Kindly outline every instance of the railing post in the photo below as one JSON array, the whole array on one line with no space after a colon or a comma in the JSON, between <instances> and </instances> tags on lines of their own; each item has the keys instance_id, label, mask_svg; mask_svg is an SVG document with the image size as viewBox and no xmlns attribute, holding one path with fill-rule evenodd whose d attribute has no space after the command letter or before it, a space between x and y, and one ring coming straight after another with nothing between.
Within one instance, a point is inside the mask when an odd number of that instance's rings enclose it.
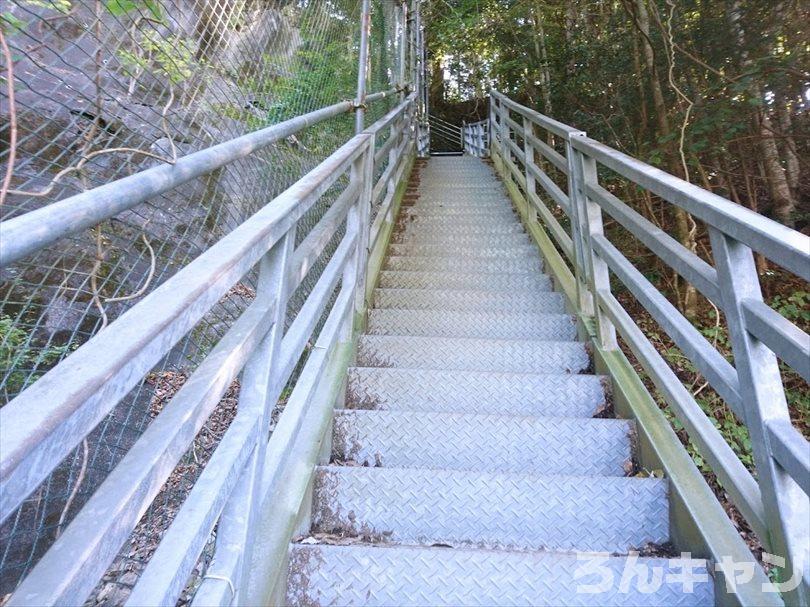
<instances>
[{"instance_id":1,"label":"railing post","mask_svg":"<svg viewBox=\"0 0 810 607\"><path fill-rule=\"evenodd\" d=\"M398 79L401 92L400 99L404 100L408 93L406 89L407 57L408 29L408 15L407 0L400 0L398 15L400 26L399 34L398 73Z\"/></svg>"},{"instance_id":2,"label":"railing post","mask_svg":"<svg viewBox=\"0 0 810 607\"><path fill-rule=\"evenodd\" d=\"M237 592L247 583L255 536L251 531L256 523L261 495L261 484L271 415L283 387L277 370L279 353L286 322L287 304L290 295L289 266L295 246L296 227L292 227L284 236L261 260L254 302L262 300L275 300L272 327L244 368L241 380L237 415L254 416L261 418L259 440L239 483L244 490L234 492L235 496L248 497L248 503L237 504L234 499L230 500L222 516L236 516L244 522L244 534L240 533L238 538L224 538L225 541L244 541L241 569L237 572L238 580L230 580Z\"/></svg>"},{"instance_id":3,"label":"railing post","mask_svg":"<svg viewBox=\"0 0 810 607\"><path fill-rule=\"evenodd\" d=\"M366 149L353 163L350 172L350 184L359 184L359 198L349 209L346 221L346 234L356 234L355 252L352 260L347 263L343 276L343 284L355 283L354 322L350 323L350 327L361 328L364 323L363 315L365 311L365 284L370 224L370 214L374 169L375 136L369 133L366 143Z\"/></svg>"},{"instance_id":4,"label":"railing post","mask_svg":"<svg viewBox=\"0 0 810 607\"><path fill-rule=\"evenodd\" d=\"M495 133L497 108L496 109L497 101L493 91L491 90L489 100L489 118L487 127L489 132L489 138L490 156L497 154L495 149L496 143Z\"/></svg>"},{"instance_id":5,"label":"railing post","mask_svg":"<svg viewBox=\"0 0 810 607\"><path fill-rule=\"evenodd\" d=\"M612 323L597 305L597 294L601 291L610 292L610 278L608 266L593 250L591 243L591 236L603 234L603 222L601 208L587 196L585 189L586 184L598 185L597 161L573 147L569 141L568 150L571 160L569 164L569 173L572 178L572 183L569 187L572 212L572 226L578 226L578 236L572 228L575 251L579 250L583 268L578 268L580 261L576 264L580 274L584 274L590 288L590 295L585 290L581 275L577 280L578 303L582 314L595 316L597 325L596 337L600 347L609 350L617 348L616 332Z\"/></svg>"},{"instance_id":6,"label":"railing post","mask_svg":"<svg viewBox=\"0 0 810 607\"><path fill-rule=\"evenodd\" d=\"M576 292L578 309L585 316L593 316L595 312L595 301L589 290L590 275L585 234L586 228L583 218L585 215L584 190L581 173L581 153L573 148L571 138L576 137L585 137L585 132L572 132L565 141L568 174L567 187L569 197L571 214L569 218L571 225L571 233L574 252L574 272L576 280Z\"/></svg>"},{"instance_id":7,"label":"railing post","mask_svg":"<svg viewBox=\"0 0 810 607\"><path fill-rule=\"evenodd\" d=\"M806 605L810 602L810 511L807 496L800 487L774 459L768 436L767 425L776 421L790 421L783 385L777 359L770 349L747 331L743 309L745 300L763 301L753 254L750 248L711 226L709 231L724 312L726 318L744 406L745 423L749 431L754 459L770 538L762 538L776 557L785 558L783 581L802 575L801 582L796 589L785 591L785 604Z\"/></svg>"},{"instance_id":8,"label":"railing post","mask_svg":"<svg viewBox=\"0 0 810 607\"><path fill-rule=\"evenodd\" d=\"M358 66L357 89L357 94L355 104L355 132L360 134L364 129L365 106L366 94L366 87L368 78L369 64L369 42L371 21L370 14L370 0L362 0L361 25L361 33Z\"/></svg>"},{"instance_id":9,"label":"railing post","mask_svg":"<svg viewBox=\"0 0 810 607\"><path fill-rule=\"evenodd\" d=\"M530 141L530 137L533 133L533 124L526 116L522 116L523 135L524 145L524 175L526 183L526 192L527 212L526 217L527 221L534 223L538 222L538 215L532 199L536 192L536 188L534 175L530 168L530 164L533 164L535 157L534 148Z\"/></svg>"}]
</instances>

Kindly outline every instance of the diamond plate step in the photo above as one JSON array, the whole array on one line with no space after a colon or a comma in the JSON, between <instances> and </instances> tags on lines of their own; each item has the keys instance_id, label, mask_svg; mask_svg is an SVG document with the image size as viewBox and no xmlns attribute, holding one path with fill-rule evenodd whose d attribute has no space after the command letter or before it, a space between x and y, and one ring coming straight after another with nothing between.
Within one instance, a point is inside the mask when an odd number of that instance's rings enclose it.
<instances>
[{"instance_id":1,"label":"diamond plate step","mask_svg":"<svg viewBox=\"0 0 810 607\"><path fill-rule=\"evenodd\" d=\"M630 422L612 419L580 419L519 417L515 416L403 411L344 410L337 412L334 422L332 450L334 459L339 462L352 461L362 465L395 468L445 469L487 472L510 472L543 474L624 476L631 467Z\"/></svg>"},{"instance_id":2,"label":"diamond plate step","mask_svg":"<svg viewBox=\"0 0 810 607\"><path fill-rule=\"evenodd\" d=\"M474 337L487 338L553 340L558 341L573 340L577 338L575 321L572 316L557 314L524 312L518 313L483 312L477 311L376 309L368 313L367 333L374 335L406 335L442 337Z\"/></svg>"},{"instance_id":3,"label":"diamond plate step","mask_svg":"<svg viewBox=\"0 0 810 607\"><path fill-rule=\"evenodd\" d=\"M419 271L456 271L464 273L480 272L485 273L495 273L499 272L512 273L542 272L542 264L539 259L530 257L519 257L515 259L503 258L488 258L468 257L462 258L418 256L390 256L385 263L385 269L392 270Z\"/></svg>"},{"instance_id":4,"label":"diamond plate step","mask_svg":"<svg viewBox=\"0 0 810 607\"><path fill-rule=\"evenodd\" d=\"M602 557L548 552L510 552L490 550L450 549L439 547L294 545L290 546L290 571L286 604L294 605L439 606L527 606L556 607L562 605L576 605L582 607L621 607L630 606L697 607L714 605L714 588L707 561L694 559L686 565L699 581L690 592L676 579L686 567L661 558L635 558L629 563L627 557ZM644 574L633 579L625 589L621 585L622 575L631 563ZM651 592L641 585L659 570L662 574L660 587ZM600 584L602 570L612 582L599 592L588 591Z\"/></svg>"},{"instance_id":5,"label":"diamond plate step","mask_svg":"<svg viewBox=\"0 0 810 607\"><path fill-rule=\"evenodd\" d=\"M590 367L590 359L584 344L572 341L562 342L531 340L480 339L468 338L449 338L410 336L363 335L358 339L357 356L358 365L377 367L395 367L429 369L447 369L531 373L579 373Z\"/></svg>"},{"instance_id":6,"label":"diamond plate step","mask_svg":"<svg viewBox=\"0 0 810 607\"><path fill-rule=\"evenodd\" d=\"M410 206L403 207L399 214L401 218L417 217L427 219L433 219L431 218L454 220L454 219L465 220L484 219L489 218L513 220L518 218L510 206L503 206L503 208L482 209L470 208L454 208L444 209L433 206L422 206L418 202Z\"/></svg>"},{"instance_id":7,"label":"diamond plate step","mask_svg":"<svg viewBox=\"0 0 810 607\"><path fill-rule=\"evenodd\" d=\"M443 232L441 233L431 233L422 235L417 233L411 234L396 233L392 235L392 242L416 244L440 244L447 247L462 246L488 247L493 246L517 246L530 244L529 236L525 233L501 234L479 234L456 232Z\"/></svg>"},{"instance_id":8,"label":"diamond plate step","mask_svg":"<svg viewBox=\"0 0 810 607\"><path fill-rule=\"evenodd\" d=\"M548 277L539 273L473 273L383 270L380 274L378 286L382 288L426 288L483 290L504 291L538 290L545 291L551 290L551 282Z\"/></svg>"},{"instance_id":9,"label":"diamond plate step","mask_svg":"<svg viewBox=\"0 0 810 607\"><path fill-rule=\"evenodd\" d=\"M416 235L436 237L446 235L455 231L468 235L520 234L524 233L523 227L515 221L509 220L496 220L487 219L478 221L451 221L447 222L433 221L424 222L416 221L402 223L398 232L404 236Z\"/></svg>"},{"instance_id":10,"label":"diamond plate step","mask_svg":"<svg viewBox=\"0 0 810 607\"><path fill-rule=\"evenodd\" d=\"M650 543L663 543L669 540L667 483L666 479L622 477L550 476L434 470L421 470L330 466L317 468L315 475L312 523L314 531L380 535L396 543L435 544L528 550L570 550L623 553Z\"/></svg>"},{"instance_id":11,"label":"diamond plate step","mask_svg":"<svg viewBox=\"0 0 810 607\"><path fill-rule=\"evenodd\" d=\"M529 244L514 246L500 246L480 247L468 245L462 246L411 244L402 244L392 243L389 247L389 255L396 256L414 255L419 256L432 256L465 257L471 256L484 257L503 257L512 258L520 256L530 257L534 259L540 259L539 252L536 246Z\"/></svg>"},{"instance_id":12,"label":"diamond plate step","mask_svg":"<svg viewBox=\"0 0 810 607\"><path fill-rule=\"evenodd\" d=\"M605 382L602 377L586 375L560 375L451 370L354 367L348 372L347 408L363 409L475 413L559 417L591 417L606 408Z\"/></svg>"},{"instance_id":13,"label":"diamond plate step","mask_svg":"<svg viewBox=\"0 0 810 607\"><path fill-rule=\"evenodd\" d=\"M486 310L494 312L525 312L538 311L557 313L565 313L564 295L552 291L535 293L517 292L513 293L493 291L445 290L428 289L377 289L374 293L373 303L375 308L451 310Z\"/></svg>"}]
</instances>

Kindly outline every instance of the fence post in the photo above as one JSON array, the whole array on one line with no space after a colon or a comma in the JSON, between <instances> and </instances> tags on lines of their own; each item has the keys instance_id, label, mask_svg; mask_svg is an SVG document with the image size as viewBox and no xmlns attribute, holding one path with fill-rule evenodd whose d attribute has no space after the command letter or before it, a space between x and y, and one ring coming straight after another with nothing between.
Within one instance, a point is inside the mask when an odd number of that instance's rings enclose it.
<instances>
[{"instance_id":1,"label":"fence post","mask_svg":"<svg viewBox=\"0 0 810 607\"><path fill-rule=\"evenodd\" d=\"M588 261L586 252L587 248L585 236L584 215L584 192L581 176L581 164L579 160L580 153L573 148L571 138L576 137L585 137L585 132L571 132L566 139L565 145L568 174L567 189L569 195L571 232L574 252L574 272L576 280L576 292L578 309L585 316L593 316L595 312L594 308L595 302L589 290L590 276Z\"/></svg>"},{"instance_id":2,"label":"fence post","mask_svg":"<svg viewBox=\"0 0 810 607\"><path fill-rule=\"evenodd\" d=\"M296 226L293 226L284 236L263 258L259 265L259 274L254 302L264 299L274 299L273 325L268 333L244 368L241 381L237 415L258 416L261 420L259 439L239 484L247 483L246 492L235 494L248 496L248 504L238 504L230 502L226 509L229 513L237 512L240 519L244 520L244 550L240 569L237 573L238 580L231 580L237 592L247 583L252 555L254 534L250 533L256 521L261 495L261 484L271 415L283 387L277 369L281 342L284 335L288 300L290 295L289 266L295 246Z\"/></svg>"},{"instance_id":3,"label":"fence post","mask_svg":"<svg viewBox=\"0 0 810 607\"><path fill-rule=\"evenodd\" d=\"M522 116L523 135L524 145L524 176L526 183L526 192L527 212L526 217L527 221L534 223L538 222L538 215L533 202L532 197L536 195L536 188L534 175L530 169L530 164L533 164L535 157L534 148L530 141L530 137L533 133L534 126L527 116Z\"/></svg>"},{"instance_id":4,"label":"fence post","mask_svg":"<svg viewBox=\"0 0 810 607\"><path fill-rule=\"evenodd\" d=\"M407 0L400 0L398 15L400 26L399 34L398 75L399 86L401 90L400 99L404 100L408 93L406 89L406 74L408 34L408 15Z\"/></svg>"},{"instance_id":5,"label":"fence post","mask_svg":"<svg viewBox=\"0 0 810 607\"><path fill-rule=\"evenodd\" d=\"M743 305L746 300L763 301L752 249L711 226L709 232L727 324L744 406L745 423L748 429L770 537L763 539L775 556L785 558L784 577L803 576L800 585L793 590L785 592L785 604L807 605L810 600L810 512L807 496L796 482L779 465L773 457L767 430L768 424L777 421L790 421L783 385L777 359L771 350L747 331L744 318Z\"/></svg>"},{"instance_id":6,"label":"fence post","mask_svg":"<svg viewBox=\"0 0 810 607\"><path fill-rule=\"evenodd\" d=\"M370 222L370 214L374 169L375 138L373 134L368 134L365 144L365 151L353 162L350 172L350 184L359 184L359 193L357 201L349 209L346 221L346 234L356 234L355 252L352 260L347 262L342 281L344 285L354 281L355 285L354 320L349 326L361 329L365 323L363 315L365 311L365 284Z\"/></svg>"},{"instance_id":7,"label":"fence post","mask_svg":"<svg viewBox=\"0 0 810 607\"><path fill-rule=\"evenodd\" d=\"M497 125L496 121L497 107L496 109L497 101L493 90L492 92L491 90L489 100L489 119L487 127L489 134L490 157L499 152L496 149L496 143L495 130Z\"/></svg>"},{"instance_id":8,"label":"fence post","mask_svg":"<svg viewBox=\"0 0 810 607\"><path fill-rule=\"evenodd\" d=\"M370 0L362 0L361 27L360 47L359 52L357 84L357 94L355 104L355 132L360 134L364 129L365 106L366 96L366 87L368 78L369 64L369 41L371 21L370 18Z\"/></svg>"},{"instance_id":9,"label":"fence post","mask_svg":"<svg viewBox=\"0 0 810 607\"><path fill-rule=\"evenodd\" d=\"M569 166L572 182L570 190L574 195L569 197L573 213L572 226L578 226L579 234L572 232L576 252L579 247L583 267L579 273L584 274L590 289L590 295L585 290L580 277L577 281L578 304L583 315L595 315L597 326L597 340L601 348L608 350L617 349L616 331L611 321L599 308L596 295L601 291L611 291L608 265L593 251L591 244L592 235L603 235L603 222L601 208L587 196L585 189L586 184L598 185L597 165L595 160L575 148L568 142L568 152L571 156L573 167ZM582 136L574 133L573 137Z\"/></svg>"}]
</instances>

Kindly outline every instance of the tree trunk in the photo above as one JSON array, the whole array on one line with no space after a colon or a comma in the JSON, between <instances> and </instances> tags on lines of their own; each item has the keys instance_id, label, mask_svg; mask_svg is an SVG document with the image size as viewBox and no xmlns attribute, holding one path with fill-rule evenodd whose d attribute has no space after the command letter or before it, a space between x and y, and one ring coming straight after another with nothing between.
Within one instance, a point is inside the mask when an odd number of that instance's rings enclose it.
<instances>
[{"instance_id":1,"label":"tree trunk","mask_svg":"<svg viewBox=\"0 0 810 607\"><path fill-rule=\"evenodd\" d=\"M801 178L801 167L797 151L795 140L792 135L793 131L791 109L784 96L780 96L777 103L777 109L780 131L780 140L782 144L782 155L785 159L785 169L787 181L794 197L798 198L799 194L799 186Z\"/></svg>"}]
</instances>

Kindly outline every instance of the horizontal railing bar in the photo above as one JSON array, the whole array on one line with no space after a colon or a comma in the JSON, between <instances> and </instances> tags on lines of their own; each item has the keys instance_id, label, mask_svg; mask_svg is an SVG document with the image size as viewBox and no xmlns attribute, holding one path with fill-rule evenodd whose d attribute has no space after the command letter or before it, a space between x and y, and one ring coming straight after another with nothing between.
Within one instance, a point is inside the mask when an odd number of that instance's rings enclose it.
<instances>
[{"instance_id":1,"label":"horizontal railing bar","mask_svg":"<svg viewBox=\"0 0 810 607\"><path fill-rule=\"evenodd\" d=\"M529 197L533 205L541 217L543 222L548 229L555 241L568 260L573 264L574 258L573 242L571 238L537 194L533 192L528 192Z\"/></svg>"},{"instance_id":2,"label":"horizontal railing bar","mask_svg":"<svg viewBox=\"0 0 810 607\"><path fill-rule=\"evenodd\" d=\"M730 201L587 137L575 137L570 140L575 148L597 160L601 164L640 185L653 193L682 208L694 216L753 249L782 267L810 282L810 238L781 224Z\"/></svg>"},{"instance_id":3,"label":"horizontal railing bar","mask_svg":"<svg viewBox=\"0 0 810 607\"><path fill-rule=\"evenodd\" d=\"M341 278L343 269L349 256L355 248L357 243L357 234L349 234L344 236L340 244L324 269L308 297L285 334L281 344L279 356L278 375L285 382L292 374L312 334L329 302L331 296Z\"/></svg>"},{"instance_id":4,"label":"horizontal railing bar","mask_svg":"<svg viewBox=\"0 0 810 607\"><path fill-rule=\"evenodd\" d=\"M657 388L664 396L692 440L717 476L721 484L759 537L766 542L768 537L763 503L759 486L722 436L650 341L612 294L606 291L598 291L597 303L613 323Z\"/></svg>"},{"instance_id":5,"label":"horizontal railing bar","mask_svg":"<svg viewBox=\"0 0 810 607\"><path fill-rule=\"evenodd\" d=\"M267 450L265 472L262 484L265 495L272 495L287 463L291 445L300 429L302 421L305 415L310 393L317 383L325 367L326 359L324 355L334 344L337 339L341 320L352 295L350 290L342 287L328 320L320 334L310 357L301 374L270 438Z\"/></svg>"},{"instance_id":6,"label":"horizontal railing bar","mask_svg":"<svg viewBox=\"0 0 810 607\"><path fill-rule=\"evenodd\" d=\"M382 224L385 222L396 188L389 195L384 197L380 207L370 229L369 236L369 243L368 247L369 251L374 251L381 233ZM398 149L396 167L394 182L399 185L405 165L405 159L407 154L406 150L412 143L411 139L404 138Z\"/></svg>"},{"instance_id":7,"label":"horizontal railing bar","mask_svg":"<svg viewBox=\"0 0 810 607\"><path fill-rule=\"evenodd\" d=\"M743 312L747 330L764 343L782 360L807 381L810 382L810 336L770 307L761 300L745 299L743 303Z\"/></svg>"},{"instance_id":8,"label":"horizontal railing bar","mask_svg":"<svg viewBox=\"0 0 810 607\"><path fill-rule=\"evenodd\" d=\"M276 303L272 301L256 302L244 311L191 376L152 422L78 513L67 528L26 577L11 598L9 605L83 604L177 464L249 357L270 329Z\"/></svg>"},{"instance_id":9,"label":"horizontal railing bar","mask_svg":"<svg viewBox=\"0 0 810 607\"><path fill-rule=\"evenodd\" d=\"M571 215L570 201L569 198L556 183L552 180L550 176L533 162L529 162L528 167L530 172L557 205L561 207L570 218Z\"/></svg>"},{"instance_id":10,"label":"horizontal railing bar","mask_svg":"<svg viewBox=\"0 0 810 607\"><path fill-rule=\"evenodd\" d=\"M462 131L461 131L460 127L456 127L448 126L441 124L430 123L431 130L432 130L445 132L460 136Z\"/></svg>"},{"instance_id":11,"label":"horizontal railing bar","mask_svg":"<svg viewBox=\"0 0 810 607\"><path fill-rule=\"evenodd\" d=\"M174 519L138 580L125 604L129 607L140 607L150 605L175 605L187 583L188 579L209 539L219 517L241 474L249 473L246 465L259 440L264 440L265 429L261 429L261 415L241 415L237 413Z\"/></svg>"},{"instance_id":12,"label":"horizontal railing bar","mask_svg":"<svg viewBox=\"0 0 810 607\"><path fill-rule=\"evenodd\" d=\"M742 421L746 420L741 397L739 391L739 380L735 369L677 309L622 255L620 251L602 235L591 235L592 249L602 258L621 281L672 339L697 369L709 382Z\"/></svg>"},{"instance_id":13,"label":"horizontal railing bar","mask_svg":"<svg viewBox=\"0 0 810 607\"><path fill-rule=\"evenodd\" d=\"M586 194L614 219L632 234L663 261L694 286L707 298L722 308L722 303L718 286L717 272L714 268L686 248L654 224L632 209L617 197L599 185L585 184Z\"/></svg>"},{"instance_id":14,"label":"horizontal railing bar","mask_svg":"<svg viewBox=\"0 0 810 607\"><path fill-rule=\"evenodd\" d=\"M520 160L522 164L524 156L524 151L511 139L507 137L504 142L511 152L515 154L516 158Z\"/></svg>"},{"instance_id":15,"label":"horizontal railing bar","mask_svg":"<svg viewBox=\"0 0 810 607\"><path fill-rule=\"evenodd\" d=\"M399 104L388 112L382 117L365 129L364 132L375 134L391 125L392 122L406 110L416 97L416 93L411 93Z\"/></svg>"},{"instance_id":16,"label":"horizontal railing bar","mask_svg":"<svg viewBox=\"0 0 810 607\"><path fill-rule=\"evenodd\" d=\"M361 190L359 182L354 182L349 184L333 203L294 251L290 265L290 293L298 287L317 261L345 218L351 205L357 202Z\"/></svg>"},{"instance_id":17,"label":"horizontal railing bar","mask_svg":"<svg viewBox=\"0 0 810 607\"><path fill-rule=\"evenodd\" d=\"M155 196L166 192L180 185L232 162L245 157L264 147L320 122L352 110L353 101L344 101L181 157L176 162L150 168L92 189L0 223L0 267L4 267L60 239L93 226ZM397 91L393 90L369 95L366 99L367 104Z\"/></svg>"},{"instance_id":18,"label":"horizontal railing bar","mask_svg":"<svg viewBox=\"0 0 810 607\"><path fill-rule=\"evenodd\" d=\"M108 327L92 338L0 410L0 438L3 448L0 458L0 521L4 520L138 382L210 309L298 220L366 148L370 136L361 134L353 138L296 183L147 296Z\"/></svg>"},{"instance_id":19,"label":"horizontal railing bar","mask_svg":"<svg viewBox=\"0 0 810 607\"><path fill-rule=\"evenodd\" d=\"M567 159L553 148L533 134L529 133L524 135L534 149L538 150L543 157L554 165L559 170L564 174L568 175Z\"/></svg>"},{"instance_id":20,"label":"horizontal railing bar","mask_svg":"<svg viewBox=\"0 0 810 607\"><path fill-rule=\"evenodd\" d=\"M394 145L396 145L398 138L398 132L394 126L389 136L386 140L374 154L374 162L375 168L382 161Z\"/></svg>"},{"instance_id":21,"label":"horizontal railing bar","mask_svg":"<svg viewBox=\"0 0 810 607\"><path fill-rule=\"evenodd\" d=\"M523 129L523 125L514 120L508 116L506 116L505 121L506 124L516 136L523 137L524 133Z\"/></svg>"},{"instance_id":22,"label":"horizontal railing bar","mask_svg":"<svg viewBox=\"0 0 810 607\"><path fill-rule=\"evenodd\" d=\"M535 111L525 107L513 101L500 92L493 90L491 95L509 108L528 118L540 127L568 140L571 134L580 132L580 131L560 122L543 115Z\"/></svg>"},{"instance_id":23,"label":"horizontal railing bar","mask_svg":"<svg viewBox=\"0 0 810 607\"><path fill-rule=\"evenodd\" d=\"M437 123L441 125L457 129L463 128L459 125L454 124L435 115L432 114L428 116L431 123Z\"/></svg>"},{"instance_id":24,"label":"horizontal railing bar","mask_svg":"<svg viewBox=\"0 0 810 607\"><path fill-rule=\"evenodd\" d=\"M789 419L773 419L765 423L769 442L773 456L779 464L799 485L806 494L810 497L810 444L792 424Z\"/></svg>"},{"instance_id":25,"label":"horizontal railing bar","mask_svg":"<svg viewBox=\"0 0 810 607\"><path fill-rule=\"evenodd\" d=\"M373 186L372 191L371 202L372 206L376 206L383 192L387 189L389 180L397 167L395 163L389 163L384 170L377 182ZM400 150L402 145L400 144Z\"/></svg>"}]
</instances>

